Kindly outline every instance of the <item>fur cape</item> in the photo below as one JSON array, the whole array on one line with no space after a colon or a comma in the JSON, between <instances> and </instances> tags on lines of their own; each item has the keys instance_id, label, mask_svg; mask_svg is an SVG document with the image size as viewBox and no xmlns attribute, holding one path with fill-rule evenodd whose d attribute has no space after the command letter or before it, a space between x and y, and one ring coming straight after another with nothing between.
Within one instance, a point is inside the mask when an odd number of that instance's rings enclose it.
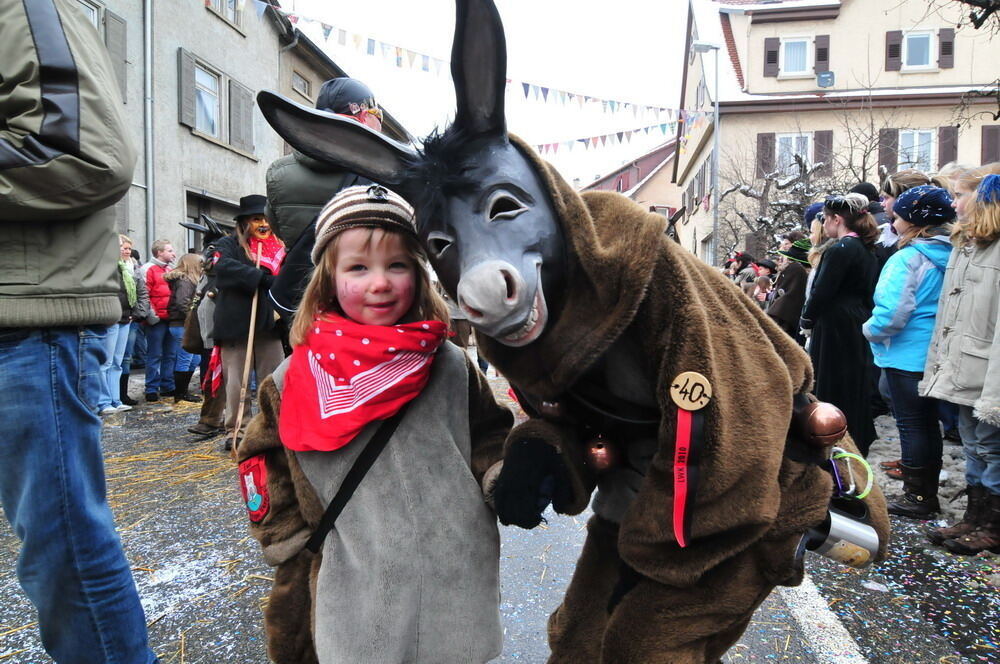
<instances>
[{"instance_id":1,"label":"fur cape","mask_svg":"<svg viewBox=\"0 0 1000 664\"><path fill-rule=\"evenodd\" d=\"M487 359L523 392L536 398L557 401L628 328L652 370L661 417L657 450L635 500L626 511L617 536L617 555L643 577L668 587L690 589L744 552L756 547L755 563L768 571L754 583L795 585L803 574L792 562L801 534L824 519L833 487L829 474L819 466L790 461L784 454L794 395L808 392L814 379L808 356L739 288L665 235L665 220L618 194L595 192L579 195L525 145L512 136L545 179L567 241L571 263L564 303L537 342L514 349L479 335L477 339ZM691 522L691 540L686 548L679 547L673 532L673 460L677 409L668 396L672 379L687 371L697 371L711 382L713 396L705 409L705 444ZM511 432L507 443L530 437L546 439L560 450L571 469L575 490L574 513L584 510L596 482L582 462L581 439L565 425L531 418ZM881 538L880 558L885 556L890 534L884 498L876 486L867 499L872 523ZM856 451L848 437L840 445Z\"/></svg>"}]
</instances>

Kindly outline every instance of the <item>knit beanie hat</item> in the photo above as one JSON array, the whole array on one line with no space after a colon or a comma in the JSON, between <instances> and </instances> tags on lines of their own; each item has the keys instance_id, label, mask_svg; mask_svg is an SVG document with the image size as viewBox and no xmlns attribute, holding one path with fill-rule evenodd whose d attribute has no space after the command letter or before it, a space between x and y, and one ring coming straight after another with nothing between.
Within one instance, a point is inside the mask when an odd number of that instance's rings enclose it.
<instances>
[{"instance_id":1,"label":"knit beanie hat","mask_svg":"<svg viewBox=\"0 0 1000 664\"><path fill-rule=\"evenodd\" d=\"M810 205L805 209L803 217L805 225L808 227L816 216L823 208L823 202L817 202Z\"/></svg>"},{"instance_id":2,"label":"knit beanie hat","mask_svg":"<svg viewBox=\"0 0 1000 664\"><path fill-rule=\"evenodd\" d=\"M779 254L799 263L809 265L808 253L812 247L811 242L807 239L796 240L788 250L778 250Z\"/></svg>"},{"instance_id":3,"label":"knit beanie hat","mask_svg":"<svg viewBox=\"0 0 1000 664\"><path fill-rule=\"evenodd\" d=\"M344 231L354 228L379 228L384 230L410 234L416 237L413 208L399 195L379 185L355 186L346 188L337 193L322 209L316 221L316 239L311 256L314 264L318 264L328 244L338 235Z\"/></svg>"},{"instance_id":4,"label":"knit beanie hat","mask_svg":"<svg viewBox=\"0 0 1000 664\"><path fill-rule=\"evenodd\" d=\"M340 77L324 82L317 96L316 108L322 110L340 114L354 115L350 107L352 103L357 104L365 102L373 108L375 104L373 92L361 81L347 77Z\"/></svg>"},{"instance_id":5,"label":"knit beanie hat","mask_svg":"<svg viewBox=\"0 0 1000 664\"><path fill-rule=\"evenodd\" d=\"M920 185L903 191L893 204L893 213L909 223L919 226L934 226L947 223L956 219L956 213L952 205L952 198L947 190L930 185Z\"/></svg>"}]
</instances>

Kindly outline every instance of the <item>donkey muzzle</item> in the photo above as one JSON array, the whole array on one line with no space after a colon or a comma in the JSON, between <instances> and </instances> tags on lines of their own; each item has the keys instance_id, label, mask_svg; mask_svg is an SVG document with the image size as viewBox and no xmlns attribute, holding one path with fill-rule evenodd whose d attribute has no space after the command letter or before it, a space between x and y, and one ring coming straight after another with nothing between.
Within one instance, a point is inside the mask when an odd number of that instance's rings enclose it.
<instances>
[{"instance_id":1,"label":"donkey muzzle","mask_svg":"<svg viewBox=\"0 0 1000 664\"><path fill-rule=\"evenodd\" d=\"M541 296L541 280L536 280L535 297L531 294L520 271L507 262L494 260L479 264L463 275L457 287L457 297L459 305L472 324L485 334L507 345L516 346L526 345L536 338L544 326L544 300Z\"/></svg>"}]
</instances>

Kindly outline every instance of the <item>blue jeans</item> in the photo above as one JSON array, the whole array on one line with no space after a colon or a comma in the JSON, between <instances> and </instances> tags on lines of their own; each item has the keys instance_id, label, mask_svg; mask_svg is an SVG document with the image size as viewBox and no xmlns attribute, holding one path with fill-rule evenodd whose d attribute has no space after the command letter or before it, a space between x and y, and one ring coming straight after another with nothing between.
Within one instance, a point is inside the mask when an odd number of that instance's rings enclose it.
<instances>
[{"instance_id":1,"label":"blue jeans","mask_svg":"<svg viewBox=\"0 0 1000 664\"><path fill-rule=\"evenodd\" d=\"M0 328L0 455L4 466L0 478L0 503L21 545L16 571L20 584L37 609L42 645L58 664L114 663L119 664L145 664L157 661L148 646L143 609L106 500L100 419L94 414L99 393L100 367L104 362L106 327L33 329Z\"/></svg>"},{"instance_id":2,"label":"blue jeans","mask_svg":"<svg viewBox=\"0 0 1000 664\"><path fill-rule=\"evenodd\" d=\"M108 407L118 407L122 405L120 397L120 378L123 372L122 367L123 359L128 341L130 323L110 325L106 341L106 347L107 359L101 367L101 397L97 406L98 411Z\"/></svg>"},{"instance_id":3,"label":"blue jeans","mask_svg":"<svg viewBox=\"0 0 1000 664\"><path fill-rule=\"evenodd\" d=\"M884 372L887 382L894 414L899 432L902 462L909 467L932 468L941 469L943 446L941 432L938 423L937 400L919 396L917 387L923 373L884 368Z\"/></svg>"},{"instance_id":4,"label":"blue jeans","mask_svg":"<svg viewBox=\"0 0 1000 664\"><path fill-rule=\"evenodd\" d=\"M959 406L959 428L964 448L966 463L966 483L971 486L983 485L991 494L1000 495L1000 429L975 418L972 407Z\"/></svg>"},{"instance_id":5,"label":"blue jeans","mask_svg":"<svg viewBox=\"0 0 1000 664\"><path fill-rule=\"evenodd\" d=\"M201 359L199 355L190 353L184 350L181 345L184 330L184 326L171 326L170 333L174 339L176 350L176 357L174 365L174 371L181 372L194 371L198 368Z\"/></svg>"},{"instance_id":6,"label":"blue jeans","mask_svg":"<svg viewBox=\"0 0 1000 664\"><path fill-rule=\"evenodd\" d=\"M175 358L175 343L167 321L162 320L154 325L146 326L145 333L147 344L145 378L145 392L169 394L175 390L173 374Z\"/></svg>"},{"instance_id":7,"label":"blue jeans","mask_svg":"<svg viewBox=\"0 0 1000 664\"><path fill-rule=\"evenodd\" d=\"M122 362L122 373L126 375L131 374L132 359L136 355L137 341L140 338L144 340L144 334L139 323L134 321L129 324L126 346Z\"/></svg>"}]
</instances>

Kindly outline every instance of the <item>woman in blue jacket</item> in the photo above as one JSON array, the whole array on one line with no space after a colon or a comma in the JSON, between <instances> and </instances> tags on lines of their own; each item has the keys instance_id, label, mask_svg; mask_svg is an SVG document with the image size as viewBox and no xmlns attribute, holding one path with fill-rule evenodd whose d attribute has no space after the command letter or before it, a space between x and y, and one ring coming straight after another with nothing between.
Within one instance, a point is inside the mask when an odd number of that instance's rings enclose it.
<instances>
[{"instance_id":1,"label":"woman in blue jacket","mask_svg":"<svg viewBox=\"0 0 1000 664\"><path fill-rule=\"evenodd\" d=\"M945 270L952 248L949 238L950 224L955 218L951 195L944 189L925 184L906 190L897 198L893 207L894 226L899 236L899 250L888 259L881 273L874 296L875 305L872 316L863 326L863 331L871 345L876 365L884 369L900 437L904 491L903 496L889 503L889 513L912 518L926 519L941 509L936 495L942 462L942 436L938 425L936 400L919 396L917 386L922 377L928 349L932 337Z\"/></svg>"}]
</instances>

